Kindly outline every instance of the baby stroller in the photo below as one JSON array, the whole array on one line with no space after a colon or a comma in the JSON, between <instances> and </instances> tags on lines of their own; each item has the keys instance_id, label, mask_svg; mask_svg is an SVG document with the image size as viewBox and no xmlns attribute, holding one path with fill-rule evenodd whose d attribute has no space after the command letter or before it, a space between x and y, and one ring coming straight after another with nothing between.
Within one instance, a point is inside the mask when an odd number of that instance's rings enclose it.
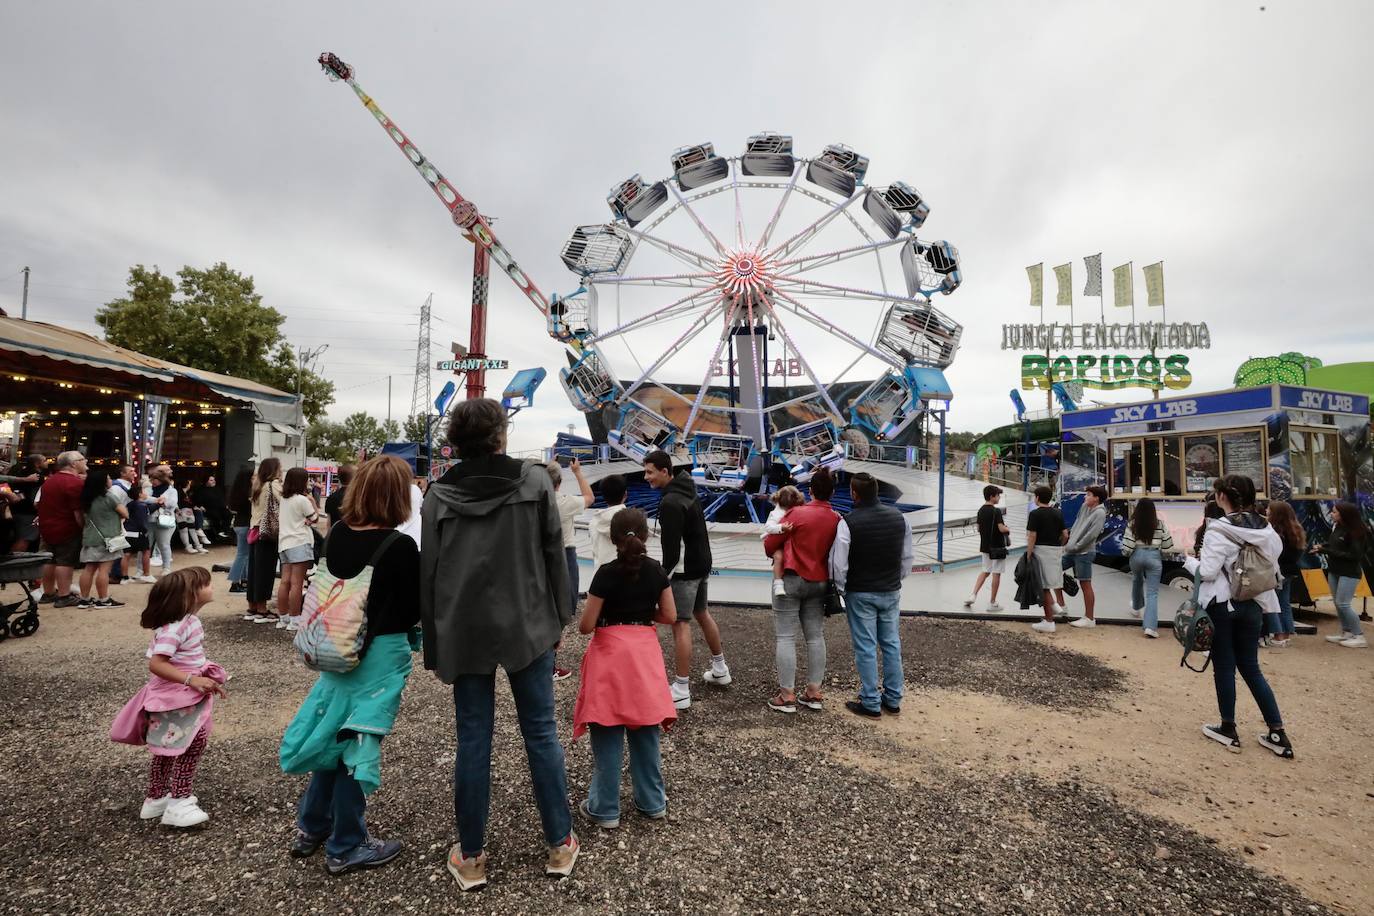
<instances>
[{"instance_id":1,"label":"baby stroller","mask_svg":"<svg viewBox=\"0 0 1374 916\"><path fill-rule=\"evenodd\" d=\"M9 636L20 637L31 635L39 628L38 602L28 589L28 581L41 578L43 567L53 558L49 552L15 553L0 557L0 596L4 593L5 585L18 584L21 595L20 601L12 604L4 603L0 598L0 641Z\"/></svg>"}]
</instances>

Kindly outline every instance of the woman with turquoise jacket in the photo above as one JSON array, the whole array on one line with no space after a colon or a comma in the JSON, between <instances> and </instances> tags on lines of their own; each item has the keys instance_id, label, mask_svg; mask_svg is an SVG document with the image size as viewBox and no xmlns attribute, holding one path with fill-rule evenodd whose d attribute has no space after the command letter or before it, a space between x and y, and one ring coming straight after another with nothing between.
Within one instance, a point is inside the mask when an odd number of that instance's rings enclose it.
<instances>
[{"instance_id":1,"label":"woman with turquoise jacket","mask_svg":"<svg viewBox=\"0 0 1374 916\"><path fill-rule=\"evenodd\" d=\"M411 654L419 648L419 552L414 540L392 530L410 518L410 466L395 456L380 456L361 465L345 494L341 521L331 529L321 561L336 578L354 578L372 565L372 576L366 607L367 630L361 662L348 673L323 672L283 736L279 759L285 773L311 774L310 782L298 805L297 834L289 850L292 857L306 858L325 846L325 870L332 875L385 865L400 855L401 842L370 837L365 822L365 798L380 786L381 739L392 730L411 665Z\"/></svg>"}]
</instances>

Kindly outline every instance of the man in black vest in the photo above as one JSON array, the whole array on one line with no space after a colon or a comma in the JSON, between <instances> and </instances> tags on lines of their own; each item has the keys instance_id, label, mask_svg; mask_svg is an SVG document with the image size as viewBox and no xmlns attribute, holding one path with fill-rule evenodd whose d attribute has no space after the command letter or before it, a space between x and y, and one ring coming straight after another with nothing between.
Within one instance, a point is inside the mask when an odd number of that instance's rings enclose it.
<instances>
[{"instance_id":1,"label":"man in black vest","mask_svg":"<svg viewBox=\"0 0 1374 916\"><path fill-rule=\"evenodd\" d=\"M859 700L845 702L846 709L858 715L879 719L883 712L898 715L904 690L898 626L901 582L910 572L914 558L911 531L899 509L879 504L877 479L866 472L851 476L852 511L840 521L830 559L832 578L845 595L856 666L860 680ZM883 673L880 692L877 653L881 647Z\"/></svg>"}]
</instances>

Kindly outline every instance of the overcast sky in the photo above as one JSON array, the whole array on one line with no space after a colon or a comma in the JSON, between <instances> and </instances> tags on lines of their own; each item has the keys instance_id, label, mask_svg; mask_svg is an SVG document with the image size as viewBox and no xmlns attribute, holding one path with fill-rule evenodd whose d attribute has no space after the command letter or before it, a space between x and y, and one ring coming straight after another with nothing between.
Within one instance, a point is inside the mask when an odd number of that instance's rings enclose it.
<instances>
[{"instance_id":1,"label":"overcast sky","mask_svg":"<svg viewBox=\"0 0 1374 916\"><path fill-rule=\"evenodd\" d=\"M951 372L954 429L986 430L1009 419L1008 390L1019 383L1018 355L999 350L1001 323L1032 320L1024 266L1073 260L1080 294L1083 256L1102 251L1104 264L1164 262L1170 319L1209 322L1214 349L1193 355L1194 391L1225 388L1242 359L1296 348L1331 363L1374 357L1367 265L1373 248L1369 36L1374 33L1374 4L1279 0L1117 4L1028 2L756 3L344 3L5 3L0 10L0 306L17 315L23 265L31 266L30 317L95 332L94 309L122 293L129 266L227 263L254 276L266 303L283 312L294 345L330 345L319 368L338 385L334 418L360 408L385 417L390 374L393 417L409 410L418 306L434 292L436 351L467 336L471 253L445 212L346 88L326 82L314 58L331 49L356 68L359 82L468 198L498 218L497 234L546 293L576 286L557 255L572 226L606 219L605 189L634 171L663 178L673 148L707 139L732 156L750 134L766 129L794 133L801 156L841 140L873 159L872 174L915 184L933 207L922 237L950 239L963 254L964 287L936 303L965 325L963 347ZM537 313L504 276L493 276L488 352L519 365L562 365ZM578 416L552 378L516 425L515 448L540 446ZM1098 302L1079 298L1076 318L1095 315ZM713 345L703 337L696 352L703 368ZM498 395L508 372L489 377Z\"/></svg>"}]
</instances>

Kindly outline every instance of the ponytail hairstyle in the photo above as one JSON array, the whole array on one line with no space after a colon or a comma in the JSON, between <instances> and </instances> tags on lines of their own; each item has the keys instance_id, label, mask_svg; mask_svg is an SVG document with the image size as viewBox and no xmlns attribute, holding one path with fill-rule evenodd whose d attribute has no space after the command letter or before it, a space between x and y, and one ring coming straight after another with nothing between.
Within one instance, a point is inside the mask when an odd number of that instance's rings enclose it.
<instances>
[{"instance_id":1,"label":"ponytail hairstyle","mask_svg":"<svg viewBox=\"0 0 1374 916\"><path fill-rule=\"evenodd\" d=\"M188 567L164 574L153 586L149 593L147 605L140 617L140 627L147 629L155 629L168 624L177 622L195 611L198 592L212 582L210 573L203 567Z\"/></svg>"},{"instance_id":2,"label":"ponytail hairstyle","mask_svg":"<svg viewBox=\"0 0 1374 916\"><path fill-rule=\"evenodd\" d=\"M1248 476L1233 474L1229 474L1216 479L1214 483L1215 492L1226 495L1235 512L1253 511L1256 498L1256 491L1254 483Z\"/></svg>"},{"instance_id":3,"label":"ponytail hairstyle","mask_svg":"<svg viewBox=\"0 0 1374 916\"><path fill-rule=\"evenodd\" d=\"M617 551L618 560L631 581L637 580L647 552L645 544L648 538L647 519L644 512L637 508L627 508L619 511L611 518L610 537Z\"/></svg>"},{"instance_id":4,"label":"ponytail hairstyle","mask_svg":"<svg viewBox=\"0 0 1374 916\"><path fill-rule=\"evenodd\" d=\"M1292 507L1287 501L1275 500L1269 503L1267 510L1267 518L1270 524L1279 535L1284 547L1301 551L1306 548L1306 538L1304 530L1298 521Z\"/></svg>"},{"instance_id":5,"label":"ponytail hairstyle","mask_svg":"<svg viewBox=\"0 0 1374 916\"><path fill-rule=\"evenodd\" d=\"M1146 498L1137 500L1134 514L1131 523L1131 530L1138 542L1148 544L1152 542L1158 525L1158 514L1153 500Z\"/></svg>"}]
</instances>

